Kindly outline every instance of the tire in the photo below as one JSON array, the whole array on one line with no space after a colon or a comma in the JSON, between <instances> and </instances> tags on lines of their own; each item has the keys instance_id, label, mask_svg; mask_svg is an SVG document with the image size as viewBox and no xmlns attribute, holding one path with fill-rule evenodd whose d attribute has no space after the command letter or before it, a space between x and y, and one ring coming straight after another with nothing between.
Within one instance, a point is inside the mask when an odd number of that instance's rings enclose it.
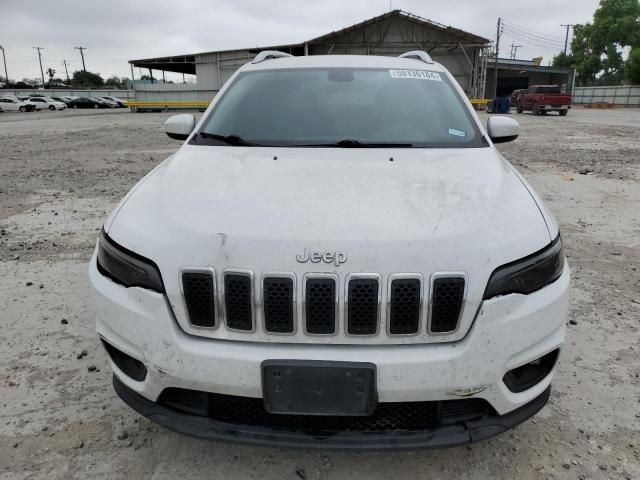
<instances>
[{"instance_id":1,"label":"tire","mask_svg":"<svg viewBox=\"0 0 640 480\"><path fill-rule=\"evenodd\" d=\"M51 105L47 108L51 111L55 111L56 107L52 105Z\"/></svg>"},{"instance_id":2,"label":"tire","mask_svg":"<svg viewBox=\"0 0 640 480\"><path fill-rule=\"evenodd\" d=\"M94 104L93 108L96 109L100 108L99 107L99 105L98 104Z\"/></svg>"},{"instance_id":3,"label":"tire","mask_svg":"<svg viewBox=\"0 0 640 480\"><path fill-rule=\"evenodd\" d=\"M72 108L77 109L78 107L75 103L72 107Z\"/></svg>"},{"instance_id":4,"label":"tire","mask_svg":"<svg viewBox=\"0 0 640 480\"><path fill-rule=\"evenodd\" d=\"M26 107L24 106L20 106L19 109L20 112L24 112L26 111Z\"/></svg>"},{"instance_id":5,"label":"tire","mask_svg":"<svg viewBox=\"0 0 640 480\"><path fill-rule=\"evenodd\" d=\"M517 104L516 108L516 112L519 114L523 113L523 109L521 105L519 104Z\"/></svg>"},{"instance_id":6,"label":"tire","mask_svg":"<svg viewBox=\"0 0 640 480\"><path fill-rule=\"evenodd\" d=\"M559 115L562 116L566 116L568 112L568 110L559 110Z\"/></svg>"},{"instance_id":7,"label":"tire","mask_svg":"<svg viewBox=\"0 0 640 480\"><path fill-rule=\"evenodd\" d=\"M534 105L532 111L533 115L538 116L542 115L541 114L541 112L537 105Z\"/></svg>"}]
</instances>

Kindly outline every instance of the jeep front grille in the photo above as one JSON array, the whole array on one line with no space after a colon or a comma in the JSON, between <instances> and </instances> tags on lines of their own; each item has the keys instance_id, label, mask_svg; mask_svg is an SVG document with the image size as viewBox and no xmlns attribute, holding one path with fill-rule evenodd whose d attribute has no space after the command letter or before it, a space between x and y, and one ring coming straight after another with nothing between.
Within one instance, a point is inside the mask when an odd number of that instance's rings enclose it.
<instances>
[{"instance_id":1,"label":"jeep front grille","mask_svg":"<svg viewBox=\"0 0 640 480\"><path fill-rule=\"evenodd\" d=\"M310 273L303 276L300 286L294 273L264 273L256 283L251 271L224 271L218 284L214 270L201 269L181 272L182 287L188 322L196 328L220 328L245 334L257 331L265 333L293 336L308 335L345 335L353 337L380 336L434 336L455 333L459 328L466 295L466 276L462 274L433 274L429 285L421 273L393 274L386 278L376 274L349 274L344 277L327 273ZM221 333L211 335L230 339L229 334Z\"/></svg>"}]
</instances>

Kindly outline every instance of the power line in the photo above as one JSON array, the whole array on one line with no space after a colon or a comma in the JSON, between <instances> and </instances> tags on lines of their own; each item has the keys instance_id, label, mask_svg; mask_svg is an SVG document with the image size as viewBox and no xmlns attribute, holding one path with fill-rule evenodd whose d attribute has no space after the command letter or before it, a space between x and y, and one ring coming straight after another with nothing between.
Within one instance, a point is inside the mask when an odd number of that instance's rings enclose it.
<instances>
[{"instance_id":1,"label":"power line","mask_svg":"<svg viewBox=\"0 0 640 480\"><path fill-rule=\"evenodd\" d=\"M538 37L542 39L558 42L561 41L557 37L550 35L544 34L534 30L527 27L524 27L509 21L503 21L503 24L507 27L511 27L512 29L520 31L531 36Z\"/></svg>"},{"instance_id":2,"label":"power line","mask_svg":"<svg viewBox=\"0 0 640 480\"><path fill-rule=\"evenodd\" d=\"M558 40L547 40L536 37L529 34L518 31L511 28L507 26L505 30L509 35L527 40L531 43L535 43L540 44L547 46L553 46L558 48L562 48L562 42Z\"/></svg>"},{"instance_id":3,"label":"power line","mask_svg":"<svg viewBox=\"0 0 640 480\"><path fill-rule=\"evenodd\" d=\"M508 30L505 30L505 35L515 40L520 41L527 45L533 46L555 50L561 50L563 45L559 44L549 43L540 41L514 33Z\"/></svg>"},{"instance_id":4,"label":"power line","mask_svg":"<svg viewBox=\"0 0 640 480\"><path fill-rule=\"evenodd\" d=\"M41 50L43 50L45 48L37 46L39 47L32 47L37 50L38 54L39 61L41 73L42 83L43 88L45 87L44 72L43 73L42 61Z\"/></svg>"}]
</instances>

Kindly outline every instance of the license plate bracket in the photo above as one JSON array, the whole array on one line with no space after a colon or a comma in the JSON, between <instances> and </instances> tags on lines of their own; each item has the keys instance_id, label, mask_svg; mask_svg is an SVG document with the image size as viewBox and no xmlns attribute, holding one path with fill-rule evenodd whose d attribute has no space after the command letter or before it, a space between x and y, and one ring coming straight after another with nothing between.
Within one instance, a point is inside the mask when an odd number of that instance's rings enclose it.
<instances>
[{"instance_id":1,"label":"license plate bracket","mask_svg":"<svg viewBox=\"0 0 640 480\"><path fill-rule=\"evenodd\" d=\"M362 416L373 415L377 402L376 367L373 363L301 360L267 360L262 363L262 385L265 411L274 414L336 416Z\"/></svg>"}]
</instances>

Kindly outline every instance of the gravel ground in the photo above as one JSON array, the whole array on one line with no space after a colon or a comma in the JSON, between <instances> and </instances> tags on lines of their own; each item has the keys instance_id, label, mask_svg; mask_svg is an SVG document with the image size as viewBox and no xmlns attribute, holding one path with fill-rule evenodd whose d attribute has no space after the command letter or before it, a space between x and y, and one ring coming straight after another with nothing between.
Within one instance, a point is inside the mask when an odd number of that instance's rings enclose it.
<instances>
[{"instance_id":1,"label":"gravel ground","mask_svg":"<svg viewBox=\"0 0 640 480\"><path fill-rule=\"evenodd\" d=\"M573 273L572 300L567 342L549 404L532 420L499 437L471 446L446 450L375 454L357 454L289 451L234 446L189 438L164 430L129 410L113 393L107 359L95 335L86 266L104 218L135 181L179 146L163 134L161 123L169 114L134 114L124 111L0 114L0 390L0 479L172 478L279 479L398 478L640 479L640 110L572 110L567 117L517 115L524 131L518 140L499 149L520 168L559 220Z\"/></svg>"}]
</instances>

